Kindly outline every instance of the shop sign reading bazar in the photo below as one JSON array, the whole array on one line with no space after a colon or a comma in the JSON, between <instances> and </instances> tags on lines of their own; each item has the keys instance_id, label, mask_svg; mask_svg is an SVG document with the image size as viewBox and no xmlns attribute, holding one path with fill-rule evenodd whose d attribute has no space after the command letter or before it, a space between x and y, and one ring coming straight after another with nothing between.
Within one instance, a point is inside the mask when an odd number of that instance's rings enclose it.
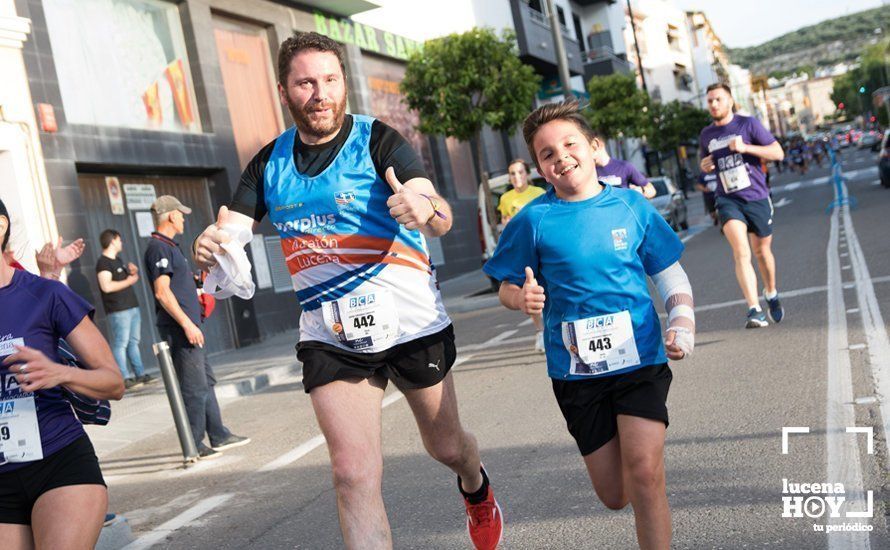
<instances>
[{"instance_id":1,"label":"shop sign reading bazar","mask_svg":"<svg viewBox=\"0 0 890 550\"><path fill-rule=\"evenodd\" d=\"M406 61L412 52L423 49L421 43L347 19L339 19L314 12L315 31L336 41L355 45L362 49Z\"/></svg>"}]
</instances>

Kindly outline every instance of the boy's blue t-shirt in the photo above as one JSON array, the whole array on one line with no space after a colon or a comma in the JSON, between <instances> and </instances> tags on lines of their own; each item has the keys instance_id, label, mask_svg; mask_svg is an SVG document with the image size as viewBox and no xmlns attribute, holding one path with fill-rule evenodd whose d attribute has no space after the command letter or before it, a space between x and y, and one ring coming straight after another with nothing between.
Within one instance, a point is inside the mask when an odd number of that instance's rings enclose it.
<instances>
[{"instance_id":1,"label":"boy's blue t-shirt","mask_svg":"<svg viewBox=\"0 0 890 550\"><path fill-rule=\"evenodd\" d=\"M591 378L592 374L571 374L574 359L564 344L562 323L629 311L639 363L598 375L622 374L644 366L666 362L660 322L647 287L647 276L657 274L679 260L684 247L679 238L645 197L633 190L605 186L597 196L583 201L569 202L559 199L552 188L544 195L530 203L506 226L493 256L484 266L484 271L493 278L522 286L525 280L524 267L532 267L538 284L544 287L546 298L544 312L546 356L549 376L554 379L573 380Z\"/></svg>"}]
</instances>

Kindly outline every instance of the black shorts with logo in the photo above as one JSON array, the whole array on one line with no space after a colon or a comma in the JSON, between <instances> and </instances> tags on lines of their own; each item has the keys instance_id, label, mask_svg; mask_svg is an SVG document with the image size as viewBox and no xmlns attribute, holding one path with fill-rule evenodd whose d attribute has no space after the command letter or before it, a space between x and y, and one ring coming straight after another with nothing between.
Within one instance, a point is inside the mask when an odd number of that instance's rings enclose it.
<instances>
[{"instance_id":1,"label":"black shorts with logo","mask_svg":"<svg viewBox=\"0 0 890 550\"><path fill-rule=\"evenodd\" d=\"M669 423L666 401L672 378L671 369L664 363L640 368L629 373L581 380L552 380L553 390L569 431L575 440L581 454L585 456L595 451L610 441L617 433L617 415L621 414L663 421L667 427Z\"/></svg>"},{"instance_id":2,"label":"black shorts with logo","mask_svg":"<svg viewBox=\"0 0 890 550\"><path fill-rule=\"evenodd\" d=\"M65 486L89 484L105 485L96 454L88 436L83 436L47 457L11 471L0 473L0 523L30 525L32 509L39 497L51 490Z\"/></svg>"},{"instance_id":3,"label":"black shorts with logo","mask_svg":"<svg viewBox=\"0 0 890 550\"><path fill-rule=\"evenodd\" d=\"M449 325L439 332L397 345L387 350L374 353L362 353L343 350L330 344L315 341L301 342L296 345L298 359L302 362L304 392L309 393L314 388L334 381L352 378L370 378L377 374L392 382L401 390L431 387L442 381L456 360L453 325Z\"/></svg>"},{"instance_id":4,"label":"black shorts with logo","mask_svg":"<svg viewBox=\"0 0 890 550\"><path fill-rule=\"evenodd\" d=\"M747 201L723 195L716 198L716 208L721 226L731 219L737 219L746 224L749 233L753 233L762 238L772 235L773 231L772 223L773 207L770 198L752 201Z\"/></svg>"}]
</instances>

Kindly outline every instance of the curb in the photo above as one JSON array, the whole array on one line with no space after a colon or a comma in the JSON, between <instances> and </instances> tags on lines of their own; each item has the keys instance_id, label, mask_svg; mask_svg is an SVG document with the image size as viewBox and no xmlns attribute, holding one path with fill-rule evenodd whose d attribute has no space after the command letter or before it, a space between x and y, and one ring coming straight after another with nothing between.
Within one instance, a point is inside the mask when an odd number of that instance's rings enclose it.
<instances>
[{"instance_id":1,"label":"curb","mask_svg":"<svg viewBox=\"0 0 890 550\"><path fill-rule=\"evenodd\" d=\"M298 383L302 381L302 365L298 361L290 365L267 368L251 377L218 384L215 387L217 398L235 398L247 396L272 386L282 385L292 383Z\"/></svg>"}]
</instances>

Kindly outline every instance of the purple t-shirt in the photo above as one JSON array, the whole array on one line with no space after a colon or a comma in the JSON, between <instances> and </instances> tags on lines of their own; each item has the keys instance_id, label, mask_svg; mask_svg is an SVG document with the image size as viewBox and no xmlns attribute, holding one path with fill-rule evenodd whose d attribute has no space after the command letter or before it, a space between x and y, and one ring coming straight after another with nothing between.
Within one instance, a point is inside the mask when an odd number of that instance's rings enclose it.
<instances>
[{"instance_id":1,"label":"purple t-shirt","mask_svg":"<svg viewBox=\"0 0 890 550\"><path fill-rule=\"evenodd\" d=\"M630 184L643 187L647 184L648 180L632 163L614 158L610 158L609 162L604 167L596 166L597 178L604 183L612 186L628 188Z\"/></svg>"},{"instance_id":2,"label":"purple t-shirt","mask_svg":"<svg viewBox=\"0 0 890 550\"><path fill-rule=\"evenodd\" d=\"M761 169L761 159L755 155L735 153L729 150L728 145L736 136L741 136L744 143L761 146L769 145L777 140L756 118L735 114L728 125L717 126L713 123L702 130L700 137L700 152L702 157L712 155L718 177L716 196L729 196L749 201L766 199L769 195L769 190L766 184L765 175Z\"/></svg>"},{"instance_id":3,"label":"purple t-shirt","mask_svg":"<svg viewBox=\"0 0 890 550\"><path fill-rule=\"evenodd\" d=\"M15 270L11 283L0 289L0 346L0 360L16 352L14 345L24 345L38 350L54 361L60 361L57 351L58 340L65 337L87 316L92 316L94 308L88 303L60 282L42 278L21 270ZM0 400L7 400L34 395L40 435L44 458L60 450L85 434L70 405L58 387L30 393L22 392L9 367L3 364L0 368ZM17 462L0 465L0 473L10 471L30 464L30 462Z\"/></svg>"}]
</instances>

